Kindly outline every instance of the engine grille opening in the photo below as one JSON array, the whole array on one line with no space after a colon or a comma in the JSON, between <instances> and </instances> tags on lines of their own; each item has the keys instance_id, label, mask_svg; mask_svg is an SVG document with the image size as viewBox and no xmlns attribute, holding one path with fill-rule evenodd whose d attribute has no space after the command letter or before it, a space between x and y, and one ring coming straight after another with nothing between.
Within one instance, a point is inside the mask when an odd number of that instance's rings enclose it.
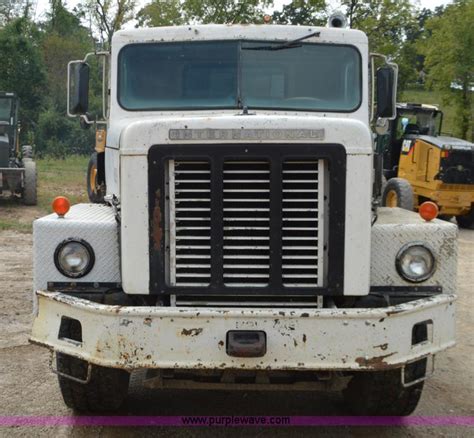
<instances>
[{"instance_id":1,"label":"engine grille opening","mask_svg":"<svg viewBox=\"0 0 474 438\"><path fill-rule=\"evenodd\" d=\"M203 161L187 161L169 160L169 214L170 244L170 284L176 286L209 286L211 268L210 261L211 245L210 200L210 163Z\"/></svg>"},{"instance_id":2,"label":"engine grille opening","mask_svg":"<svg viewBox=\"0 0 474 438\"><path fill-rule=\"evenodd\" d=\"M225 161L223 171L223 227L224 244L223 248L224 266L224 286L263 287L268 285L269 278L270 220L270 167L267 161Z\"/></svg>"},{"instance_id":3,"label":"engine grille opening","mask_svg":"<svg viewBox=\"0 0 474 438\"><path fill-rule=\"evenodd\" d=\"M282 169L282 269L283 285L289 287L313 287L320 286L320 274L322 270L322 239L319 239L320 211L324 200L319 198L324 193L323 182L319 175L323 173L323 163L320 159L312 161L284 161Z\"/></svg>"},{"instance_id":4,"label":"engine grille opening","mask_svg":"<svg viewBox=\"0 0 474 438\"><path fill-rule=\"evenodd\" d=\"M268 160L224 160L219 177L222 181L222 193L212 196L222 196L222 274L224 287L236 288L269 287L271 273L270 258L271 239L270 228L271 166ZM279 282L285 287L292 288L317 287L323 285L324 235L321 216L325 205L324 160L286 160L281 163L281 186L279 214L281 219L281 241L278 247L281 270ZM169 285L174 286L206 287L210 285L213 267L211 262L212 238L211 207L211 168L210 161L168 160L168 203Z\"/></svg>"}]
</instances>

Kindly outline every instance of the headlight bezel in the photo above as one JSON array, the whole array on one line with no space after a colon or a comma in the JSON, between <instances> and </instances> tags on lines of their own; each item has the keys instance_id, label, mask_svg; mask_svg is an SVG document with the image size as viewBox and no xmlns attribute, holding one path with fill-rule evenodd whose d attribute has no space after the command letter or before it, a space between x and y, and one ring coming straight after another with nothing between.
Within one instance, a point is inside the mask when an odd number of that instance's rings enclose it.
<instances>
[{"instance_id":1,"label":"headlight bezel","mask_svg":"<svg viewBox=\"0 0 474 438\"><path fill-rule=\"evenodd\" d=\"M395 263L397 272L401 278L409 282L414 283L420 283L425 281L429 279L433 276L436 271L437 267L437 262L436 258L432 249L429 245L424 242L420 241L416 241L405 244L401 247L396 256ZM416 247L420 247L427 251L431 259L432 265L432 269L423 276L415 277L411 276L405 272L402 266L402 260L409 250Z\"/></svg>"},{"instance_id":2,"label":"headlight bezel","mask_svg":"<svg viewBox=\"0 0 474 438\"><path fill-rule=\"evenodd\" d=\"M95 264L95 255L94 251L92 247L88 242L83 239L79 238L68 238L59 243L55 250L54 255L54 262L56 267L61 274L69 278L75 278L73 279L81 278L85 276L90 273L93 268ZM75 243L83 246L86 250L89 256L89 260L86 266L79 272L73 272L65 270L61 264L59 259L61 252L67 245L72 243Z\"/></svg>"}]
</instances>

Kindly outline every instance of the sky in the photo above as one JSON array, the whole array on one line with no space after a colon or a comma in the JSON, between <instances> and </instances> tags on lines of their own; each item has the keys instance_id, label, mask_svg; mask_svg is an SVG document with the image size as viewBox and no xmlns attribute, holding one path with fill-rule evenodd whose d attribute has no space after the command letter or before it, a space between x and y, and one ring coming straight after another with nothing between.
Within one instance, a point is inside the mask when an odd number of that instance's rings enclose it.
<instances>
[{"instance_id":1,"label":"sky","mask_svg":"<svg viewBox=\"0 0 474 438\"><path fill-rule=\"evenodd\" d=\"M450 3L450 0L412 0L412 3L416 4L423 8L428 8L433 9L438 6L443 5ZM45 18L44 17L49 8L49 0L36 0L36 18L39 19ZM290 2L289 0L274 0L274 9L281 9L281 6ZM328 0L329 5L333 10L337 10L340 6L340 1L336 0ZM70 9L75 6L81 2L80 0L66 0L66 3ZM150 2L150 0L137 0L137 4L140 6L144 5Z\"/></svg>"}]
</instances>

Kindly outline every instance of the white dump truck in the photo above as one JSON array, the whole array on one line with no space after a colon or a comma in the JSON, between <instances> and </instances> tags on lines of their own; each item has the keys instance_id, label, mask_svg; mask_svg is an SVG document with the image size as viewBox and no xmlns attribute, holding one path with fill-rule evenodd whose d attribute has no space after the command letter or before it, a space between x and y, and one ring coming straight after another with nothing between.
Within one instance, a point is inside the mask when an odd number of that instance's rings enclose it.
<instances>
[{"instance_id":1,"label":"white dump truck","mask_svg":"<svg viewBox=\"0 0 474 438\"><path fill-rule=\"evenodd\" d=\"M31 341L50 349L65 403L77 411L113 411L126 399L130 373L146 368L145 384L158 388L259 389L341 391L352 413L372 415L409 415L417 406L425 380L434 370L433 356L455 344L454 324L457 254L457 225L435 219L428 222L409 210L378 207L381 179L371 126L381 130L395 114L396 66L383 61L383 57L369 55L367 35L360 31L343 28L337 16L328 27L261 25L200 25L126 30L115 33L110 53L97 53L69 64L69 111L85 125L95 123L100 127L97 169L106 191L104 204L77 204L68 211L60 197L53 214L34 221L34 268L35 314ZM104 61L104 118L93 120L88 111L89 58L96 55Z\"/></svg>"}]
</instances>

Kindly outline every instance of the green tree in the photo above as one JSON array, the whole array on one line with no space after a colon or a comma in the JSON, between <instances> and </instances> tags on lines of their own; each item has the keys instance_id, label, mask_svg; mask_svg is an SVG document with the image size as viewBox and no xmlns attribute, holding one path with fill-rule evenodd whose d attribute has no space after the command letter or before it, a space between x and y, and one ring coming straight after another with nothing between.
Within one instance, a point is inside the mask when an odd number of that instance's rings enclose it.
<instances>
[{"instance_id":1,"label":"green tree","mask_svg":"<svg viewBox=\"0 0 474 438\"><path fill-rule=\"evenodd\" d=\"M392 0L342 0L341 3L344 11L348 17L350 27L364 31L369 36L369 43L372 51L377 51L387 55L392 55L396 54L402 45L406 35L406 30L411 28L415 21L414 8L409 0L397 0L396 2Z\"/></svg>"},{"instance_id":2,"label":"green tree","mask_svg":"<svg viewBox=\"0 0 474 438\"><path fill-rule=\"evenodd\" d=\"M273 4L273 0L184 0L182 7L184 13L185 21L189 23L196 22L205 24L210 23L226 23L230 24L243 23L258 23L263 21L264 12L265 8Z\"/></svg>"},{"instance_id":3,"label":"green tree","mask_svg":"<svg viewBox=\"0 0 474 438\"><path fill-rule=\"evenodd\" d=\"M137 14L137 27L154 27L176 25L184 24L184 18L182 12L180 0L170 0L166 1L160 0L154 0L141 9Z\"/></svg>"},{"instance_id":4,"label":"green tree","mask_svg":"<svg viewBox=\"0 0 474 438\"><path fill-rule=\"evenodd\" d=\"M456 108L456 135L466 139L470 130L474 140L472 97L472 88L474 84L474 3L470 0L457 0L452 4L447 6L443 14L432 18L427 23L427 28L431 34L421 45L425 57L425 63L428 74L428 84L443 93L445 102L452 102Z\"/></svg>"},{"instance_id":5,"label":"green tree","mask_svg":"<svg viewBox=\"0 0 474 438\"><path fill-rule=\"evenodd\" d=\"M327 20L327 15L326 10L327 6L325 0L295 0L290 3L282 6L281 11L274 11L272 17L274 23L281 24L302 25L323 26Z\"/></svg>"},{"instance_id":6,"label":"green tree","mask_svg":"<svg viewBox=\"0 0 474 438\"><path fill-rule=\"evenodd\" d=\"M0 0L0 26L4 25L12 21L17 18L23 17L27 18L29 15L31 7L31 1L27 0Z\"/></svg>"},{"instance_id":7,"label":"green tree","mask_svg":"<svg viewBox=\"0 0 474 438\"><path fill-rule=\"evenodd\" d=\"M188 23L211 24L209 23L224 24L251 23L261 23L265 14L265 9L273 4L273 0L171 0L167 1L161 0L152 0L152 2L140 10L137 15L138 21L138 26L153 26L176 25Z\"/></svg>"},{"instance_id":8,"label":"green tree","mask_svg":"<svg viewBox=\"0 0 474 438\"><path fill-rule=\"evenodd\" d=\"M66 96L67 66L68 62L74 59L82 59L87 52L93 51L95 43L89 34L88 30L82 26L80 18L77 14L67 10L62 0L50 0L51 9L43 26L42 47L43 57L46 69L49 94L49 98L52 102L61 112L65 113L66 109Z\"/></svg>"},{"instance_id":9,"label":"green tree","mask_svg":"<svg viewBox=\"0 0 474 438\"><path fill-rule=\"evenodd\" d=\"M23 17L12 21L0 30L0 90L16 92L20 99L20 118L23 128L22 133L23 139L31 131L37 120L46 86L46 77L39 44L39 33L36 25L27 18Z\"/></svg>"},{"instance_id":10,"label":"green tree","mask_svg":"<svg viewBox=\"0 0 474 438\"><path fill-rule=\"evenodd\" d=\"M66 115L67 89L67 65L69 61L76 59L83 59L85 54L94 50L95 42L88 30L81 23L81 11L76 10L70 11L66 8L63 0L50 0L50 11L46 17L46 21L42 23L42 30L41 47L47 75L47 91L43 100L43 106L38 121L36 132L36 152L40 155L52 155L58 157L63 157L69 153L90 153L93 148L93 132L81 130L77 120L69 119ZM100 69L96 62L91 61L91 82L90 105L93 112L98 112L101 105Z\"/></svg>"},{"instance_id":11,"label":"green tree","mask_svg":"<svg viewBox=\"0 0 474 438\"><path fill-rule=\"evenodd\" d=\"M408 61L403 50L406 40L407 32L411 31L416 24L415 8L409 0L341 0L342 11L347 15L350 27L364 31L367 35L369 39L370 52L377 52L385 55L399 64L399 90L403 89L407 81L414 78L415 74L415 66Z\"/></svg>"},{"instance_id":12,"label":"green tree","mask_svg":"<svg viewBox=\"0 0 474 438\"><path fill-rule=\"evenodd\" d=\"M111 46L112 37L115 32L121 29L123 25L135 18L135 14L136 0L87 0L81 7L81 11L87 15L96 28L100 35L104 48L108 50Z\"/></svg>"}]
</instances>

